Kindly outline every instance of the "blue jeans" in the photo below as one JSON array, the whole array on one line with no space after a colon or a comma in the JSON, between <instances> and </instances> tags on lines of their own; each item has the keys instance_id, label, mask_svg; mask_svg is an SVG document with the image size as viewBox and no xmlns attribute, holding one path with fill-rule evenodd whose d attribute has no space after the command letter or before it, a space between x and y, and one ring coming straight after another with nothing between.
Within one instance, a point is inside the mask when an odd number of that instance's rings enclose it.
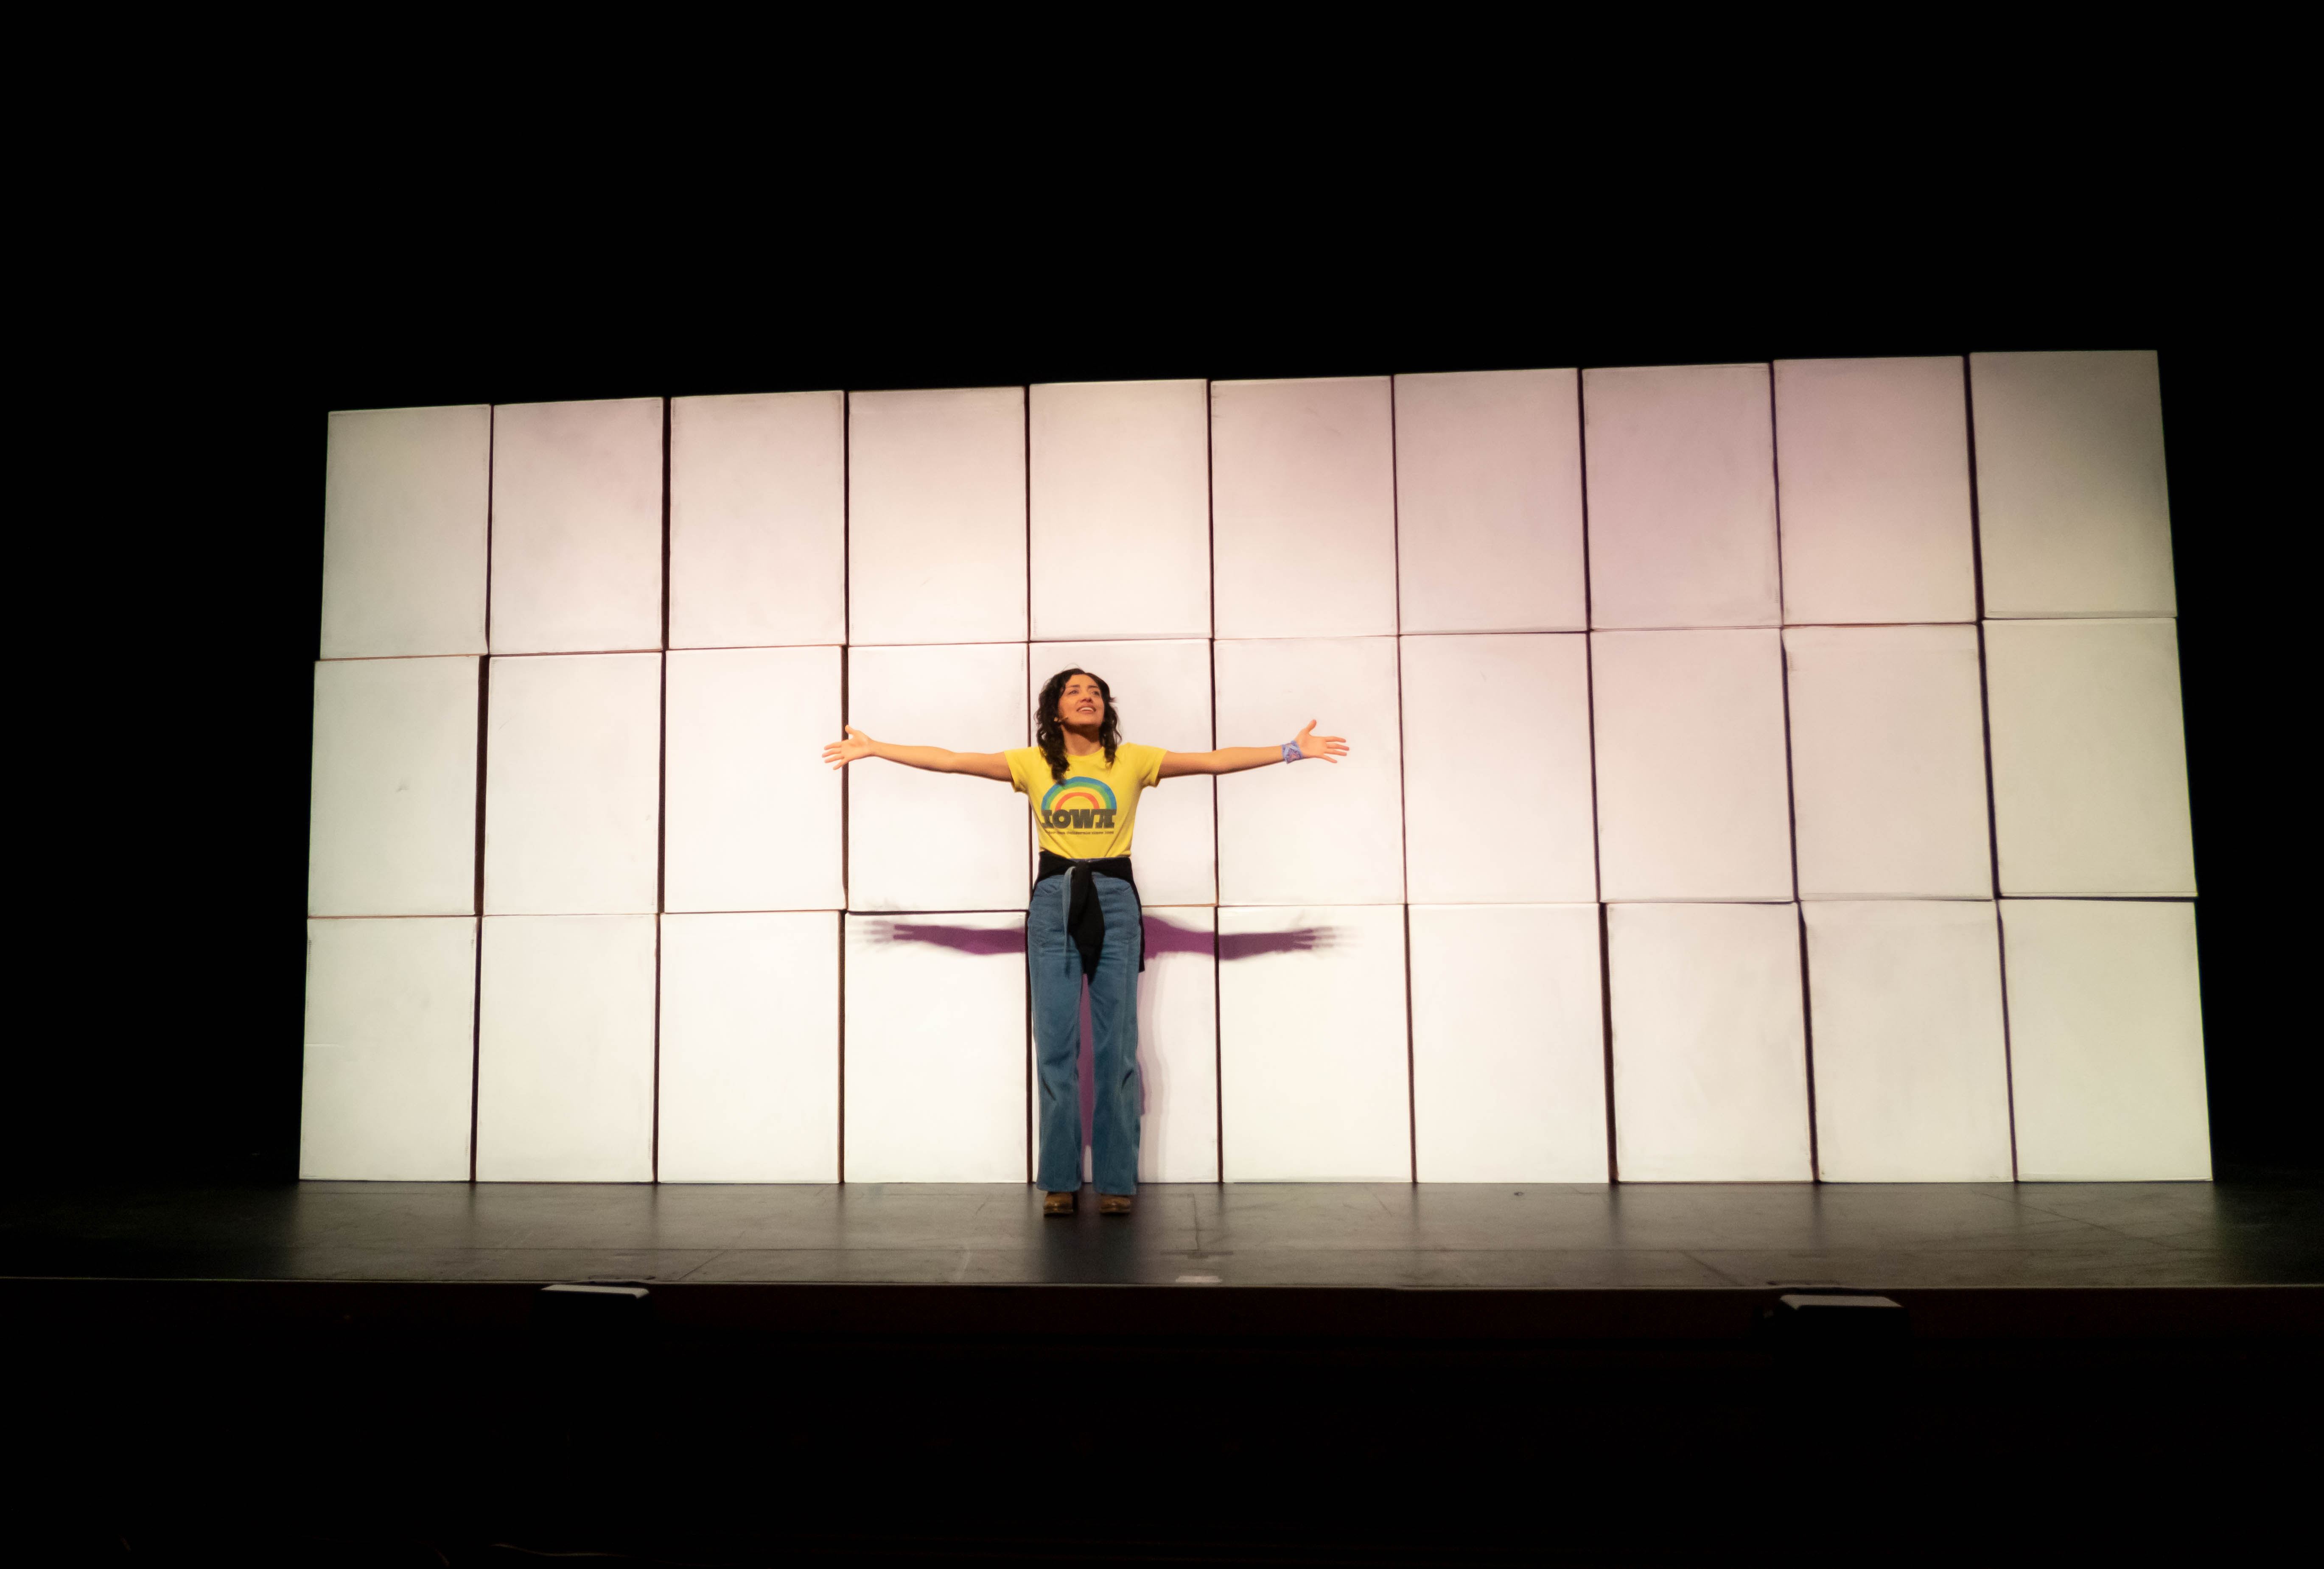
<instances>
[{"instance_id":1,"label":"blue jeans","mask_svg":"<svg viewBox=\"0 0 2324 1569\"><path fill-rule=\"evenodd\" d=\"M1080 1084L1082 969L1080 955L1066 928L1070 878L1060 873L1036 883L1028 908L1027 935L1038 1083L1040 1152L1036 1185L1046 1192L1077 1191L1081 1185L1084 1141ZM1137 983L1143 938L1141 912L1133 883L1092 872L1091 884L1104 916L1105 941L1088 988L1093 1050L1093 1177L1101 1194L1130 1195L1136 1193L1142 1096L1138 1064Z\"/></svg>"}]
</instances>

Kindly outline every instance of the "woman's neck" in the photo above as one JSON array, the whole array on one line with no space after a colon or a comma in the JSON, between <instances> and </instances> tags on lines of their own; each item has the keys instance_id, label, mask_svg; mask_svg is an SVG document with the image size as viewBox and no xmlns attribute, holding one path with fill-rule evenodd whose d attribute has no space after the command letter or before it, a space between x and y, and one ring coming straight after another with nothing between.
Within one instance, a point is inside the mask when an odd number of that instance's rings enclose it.
<instances>
[{"instance_id":1,"label":"woman's neck","mask_svg":"<svg viewBox=\"0 0 2324 1569\"><path fill-rule=\"evenodd\" d=\"M1103 750L1097 727L1081 728L1067 725L1062 726L1064 733L1064 750L1068 756L1087 756L1101 753Z\"/></svg>"}]
</instances>

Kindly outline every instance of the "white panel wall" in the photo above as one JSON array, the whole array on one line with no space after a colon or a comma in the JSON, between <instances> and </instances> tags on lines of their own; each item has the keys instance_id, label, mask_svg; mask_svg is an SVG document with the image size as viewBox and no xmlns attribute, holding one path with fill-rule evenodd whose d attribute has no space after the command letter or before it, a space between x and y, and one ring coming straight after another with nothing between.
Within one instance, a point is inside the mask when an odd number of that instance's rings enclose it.
<instances>
[{"instance_id":1,"label":"white panel wall","mask_svg":"<svg viewBox=\"0 0 2324 1569\"><path fill-rule=\"evenodd\" d=\"M1789 900L1793 890L1780 637L1775 630L1595 633L1591 634L1601 897L1609 900Z\"/></svg>"},{"instance_id":2,"label":"white panel wall","mask_svg":"<svg viewBox=\"0 0 2324 1569\"><path fill-rule=\"evenodd\" d=\"M663 917L660 948L658 1171L660 1180L681 1182L833 1182L839 1177L839 916L826 911L772 914L674 915Z\"/></svg>"},{"instance_id":3,"label":"white panel wall","mask_svg":"<svg viewBox=\"0 0 2324 1569\"><path fill-rule=\"evenodd\" d=\"M473 915L475 911L478 660L472 657L322 661L316 666L311 790L309 912L327 916Z\"/></svg>"},{"instance_id":4,"label":"white panel wall","mask_svg":"<svg viewBox=\"0 0 2324 1569\"><path fill-rule=\"evenodd\" d=\"M654 911L657 893L661 655L632 654L493 660L491 666L487 729L484 913L489 914L609 914Z\"/></svg>"},{"instance_id":5,"label":"white panel wall","mask_svg":"<svg viewBox=\"0 0 2324 1569\"><path fill-rule=\"evenodd\" d=\"M1395 485L1390 383L1385 376L1212 383L1213 503L1216 635L1223 638L1331 637L1394 633L1397 629Z\"/></svg>"},{"instance_id":6,"label":"white panel wall","mask_svg":"<svg viewBox=\"0 0 2324 1569\"><path fill-rule=\"evenodd\" d=\"M1973 624L1789 629L1784 632L1798 872L1802 898L1991 898L1992 881L1978 630Z\"/></svg>"},{"instance_id":7,"label":"white panel wall","mask_svg":"<svg viewBox=\"0 0 2324 1569\"><path fill-rule=\"evenodd\" d=\"M1609 1176L1598 906L1594 904L1413 906L1410 910L1413 1096L1418 1181L1602 1183Z\"/></svg>"},{"instance_id":8,"label":"white panel wall","mask_svg":"<svg viewBox=\"0 0 2324 1569\"><path fill-rule=\"evenodd\" d=\"M1403 909L1392 906L1221 909L1219 981L1224 1178L1229 1181L1408 1181L1412 1173Z\"/></svg>"},{"instance_id":9,"label":"white panel wall","mask_svg":"<svg viewBox=\"0 0 2324 1569\"><path fill-rule=\"evenodd\" d=\"M429 919L317 920L309 921L300 1175L302 1178L401 1181L466 1180L468 1175L476 937L474 917Z\"/></svg>"},{"instance_id":10,"label":"white panel wall","mask_svg":"<svg viewBox=\"0 0 2324 1569\"><path fill-rule=\"evenodd\" d=\"M1400 640L1407 897L1416 902L1530 903L1597 899L1597 874L1591 787L1588 646L1582 635L1527 634L1410 637Z\"/></svg>"},{"instance_id":11,"label":"white panel wall","mask_svg":"<svg viewBox=\"0 0 2324 1569\"><path fill-rule=\"evenodd\" d=\"M1970 357L1986 614L1996 618L2173 614L2175 604L2158 365L2153 351L1978 354Z\"/></svg>"},{"instance_id":12,"label":"white panel wall","mask_svg":"<svg viewBox=\"0 0 2324 1569\"><path fill-rule=\"evenodd\" d=\"M1958 357L1776 361L1774 376L1780 498L1784 614L1789 623L1941 623L1976 619L1976 589L1963 365Z\"/></svg>"},{"instance_id":13,"label":"white panel wall","mask_svg":"<svg viewBox=\"0 0 2324 1569\"><path fill-rule=\"evenodd\" d=\"M650 915L487 918L483 924L482 986L478 1014L476 1175L483 1181L640 1182L651 1180L657 918Z\"/></svg>"},{"instance_id":14,"label":"white panel wall","mask_svg":"<svg viewBox=\"0 0 2324 1569\"><path fill-rule=\"evenodd\" d=\"M475 406L335 412L329 416L320 649L323 659L484 653L492 410Z\"/></svg>"},{"instance_id":15,"label":"white panel wall","mask_svg":"<svg viewBox=\"0 0 2324 1569\"><path fill-rule=\"evenodd\" d=\"M1029 807L1007 783L968 776L937 774L871 758L847 766L850 909L861 910L989 910L1023 906L1028 895ZM849 723L881 741L968 752L999 752L1029 743L1026 645L1017 644L850 649Z\"/></svg>"},{"instance_id":16,"label":"white panel wall","mask_svg":"<svg viewBox=\"0 0 2324 1569\"><path fill-rule=\"evenodd\" d=\"M2002 891L2008 895L2193 895L2195 888L2174 623L2165 620L1987 623L1985 632L1995 811Z\"/></svg>"},{"instance_id":17,"label":"white panel wall","mask_svg":"<svg viewBox=\"0 0 2324 1569\"><path fill-rule=\"evenodd\" d=\"M1399 624L1405 632L1582 630L1587 626L1578 380L1572 369L1402 375L1394 379Z\"/></svg>"},{"instance_id":18,"label":"white panel wall","mask_svg":"<svg viewBox=\"0 0 2324 1569\"><path fill-rule=\"evenodd\" d=\"M1583 375L1592 625L1601 628L1766 626L1780 622L1774 460L1767 366L1748 365L1588 370Z\"/></svg>"},{"instance_id":19,"label":"white panel wall","mask_svg":"<svg viewBox=\"0 0 2324 1569\"><path fill-rule=\"evenodd\" d=\"M1216 914L1211 908L1148 908L1145 915L1146 967L1139 981L1139 1061L1144 1096L1139 1177L1141 1182L1214 1182L1220 1179L1218 1131Z\"/></svg>"},{"instance_id":20,"label":"white panel wall","mask_svg":"<svg viewBox=\"0 0 2324 1569\"><path fill-rule=\"evenodd\" d=\"M845 641L845 416L844 394L836 392L673 398L670 435L669 637L672 647L726 647L837 643Z\"/></svg>"},{"instance_id":21,"label":"white panel wall","mask_svg":"<svg viewBox=\"0 0 2324 1569\"><path fill-rule=\"evenodd\" d=\"M848 437L849 640L855 644L1020 642L1027 635L1027 540L1024 392L1019 387L851 393Z\"/></svg>"},{"instance_id":22,"label":"white panel wall","mask_svg":"<svg viewBox=\"0 0 2324 1569\"><path fill-rule=\"evenodd\" d=\"M953 914L927 919L846 918L844 1179L851 1182L1026 1182L1028 1178L1027 1002L1022 913Z\"/></svg>"},{"instance_id":23,"label":"white panel wall","mask_svg":"<svg viewBox=\"0 0 2324 1569\"><path fill-rule=\"evenodd\" d=\"M822 763L821 747L841 734L841 650L835 647L675 651L669 655L665 754L664 909L679 911L836 909L844 904L841 856L841 775Z\"/></svg>"},{"instance_id":24,"label":"white panel wall","mask_svg":"<svg viewBox=\"0 0 2324 1569\"><path fill-rule=\"evenodd\" d=\"M493 411L491 648L494 654L658 649L662 643L662 399L503 405Z\"/></svg>"},{"instance_id":25,"label":"white panel wall","mask_svg":"<svg viewBox=\"0 0 2324 1569\"><path fill-rule=\"evenodd\" d=\"M1807 934L1819 1176L1829 1182L1999 1182L2012 1179L2008 1065L2004 1035L1998 928L1989 901L1815 902L1803 907Z\"/></svg>"},{"instance_id":26,"label":"white panel wall","mask_svg":"<svg viewBox=\"0 0 2324 1569\"><path fill-rule=\"evenodd\" d=\"M1612 906L1608 911L1618 1172L1623 1181L1803 1181L1812 1177L1797 910L1790 905L1641 904Z\"/></svg>"},{"instance_id":27,"label":"white panel wall","mask_svg":"<svg viewBox=\"0 0 2324 1569\"><path fill-rule=\"evenodd\" d=\"M1191 380L1035 385L1029 389L1031 635L1037 640L1208 637L1211 630L1210 514L1207 383Z\"/></svg>"},{"instance_id":28,"label":"white panel wall","mask_svg":"<svg viewBox=\"0 0 2324 1569\"><path fill-rule=\"evenodd\" d=\"M1028 697L1061 664L1098 669L1131 717L1127 738L1180 751L1281 743L1311 717L1352 743L1349 760L1165 784L1141 800L1138 854L1150 937L1140 1001L1148 1179L1600 1180L1610 1092L1628 1180L1798 1180L1810 1160L1799 932L1805 899L1823 1172L1832 1181L2005 1180L2011 1169L2000 947L2006 944L2020 1174L2060 1178L2208 1176L2191 910L2194 888L2156 356L2106 352L1240 382L1176 381L353 411L331 419L309 900L312 928L303 1168L309 1176L464 1176L470 1062L479 1063L476 1171L486 1178L640 1180L650 1175L658 964L666 1178L818 1181L847 1179L1023 1181L1028 1142L1021 916L1032 844L1025 802L1001 784L868 762L836 775L816 755L847 720L882 740L991 752L1029 741ZM486 616L484 915L474 920L479 672ZM1599 997L1598 919L1609 920L1611 999Z\"/></svg>"},{"instance_id":29,"label":"white panel wall","mask_svg":"<svg viewBox=\"0 0 2324 1569\"><path fill-rule=\"evenodd\" d=\"M1222 641L1214 647L1219 743L1225 746L1280 746L1314 718L1321 734L1345 736L1350 754L1337 761L1305 760L1222 777L1217 780L1221 900L1227 903L1393 903L1404 899L1397 639Z\"/></svg>"},{"instance_id":30,"label":"white panel wall","mask_svg":"<svg viewBox=\"0 0 2324 1569\"><path fill-rule=\"evenodd\" d=\"M2019 1177L2024 1180L2207 1180L2211 1177L2194 909L2190 903L2153 901L2004 900L2003 909Z\"/></svg>"},{"instance_id":31,"label":"white panel wall","mask_svg":"<svg viewBox=\"0 0 2324 1569\"><path fill-rule=\"evenodd\" d=\"M1080 665L1105 678L1126 720L1123 739L1188 753L1213 749L1211 645L1204 640L1034 644L1029 652L1027 711L1033 712L1042 686L1056 671ZM1208 777L1180 777L1146 791L1139 800L1132 851L1140 898L1148 905L1208 905L1216 900L1215 790Z\"/></svg>"}]
</instances>

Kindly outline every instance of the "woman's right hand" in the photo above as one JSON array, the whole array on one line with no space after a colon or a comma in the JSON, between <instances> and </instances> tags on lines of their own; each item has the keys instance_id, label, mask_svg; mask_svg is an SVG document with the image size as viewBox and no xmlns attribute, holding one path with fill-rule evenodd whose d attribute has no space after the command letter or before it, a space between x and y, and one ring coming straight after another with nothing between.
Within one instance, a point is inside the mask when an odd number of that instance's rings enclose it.
<instances>
[{"instance_id":1,"label":"woman's right hand","mask_svg":"<svg viewBox=\"0 0 2324 1569\"><path fill-rule=\"evenodd\" d=\"M825 764L835 770L842 769L848 763L873 754L874 740L853 726L846 726L846 739L825 746L823 755Z\"/></svg>"}]
</instances>

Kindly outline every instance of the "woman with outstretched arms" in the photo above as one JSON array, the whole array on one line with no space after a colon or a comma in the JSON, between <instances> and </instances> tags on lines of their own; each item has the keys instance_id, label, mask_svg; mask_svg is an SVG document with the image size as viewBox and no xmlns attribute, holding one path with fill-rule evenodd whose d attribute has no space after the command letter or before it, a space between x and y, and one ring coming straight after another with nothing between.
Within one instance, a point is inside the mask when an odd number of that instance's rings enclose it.
<instances>
[{"instance_id":1,"label":"woman with outstretched arms","mask_svg":"<svg viewBox=\"0 0 2324 1569\"><path fill-rule=\"evenodd\" d=\"M1036 1183L1045 1193L1045 1214L1073 1214L1080 1185L1079 1007L1082 986L1089 987L1096 1089L1092 1145L1101 1214L1128 1214L1136 1190L1141 1100L1137 1061L1136 976L1142 968L1142 919L1130 855L1137 801L1141 790L1178 776L1223 774L1310 758L1335 761L1348 751L1342 737L1314 735L1313 720L1289 743L1184 753L1120 741L1119 715L1106 681L1084 669L1068 669L1050 678L1040 692L1036 745L982 754L879 742L853 727L823 754L834 769L868 758L1004 782L1028 796L1035 812L1041 857L1028 911L1027 939L1038 1084L1041 1155Z\"/></svg>"}]
</instances>

